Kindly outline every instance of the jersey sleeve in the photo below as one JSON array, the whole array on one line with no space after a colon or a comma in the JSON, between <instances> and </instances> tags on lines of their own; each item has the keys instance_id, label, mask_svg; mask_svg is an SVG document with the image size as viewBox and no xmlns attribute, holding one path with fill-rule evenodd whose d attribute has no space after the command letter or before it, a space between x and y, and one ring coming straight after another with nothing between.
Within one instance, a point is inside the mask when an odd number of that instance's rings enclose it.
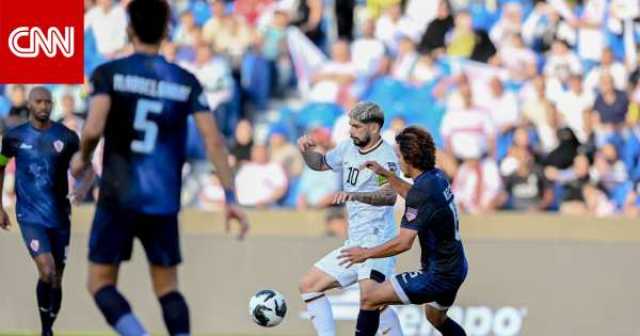
<instances>
[{"instance_id":1,"label":"jersey sleeve","mask_svg":"<svg viewBox=\"0 0 640 336\"><path fill-rule=\"evenodd\" d=\"M0 152L1 157L0 158L0 165L4 166L10 158L14 157L16 149L15 148L16 140L9 132L2 137Z\"/></svg>"},{"instance_id":2,"label":"jersey sleeve","mask_svg":"<svg viewBox=\"0 0 640 336\"><path fill-rule=\"evenodd\" d=\"M109 94L112 89L111 81L112 79L108 72L107 68L104 66L100 66L96 68L90 78L90 89L89 95L93 96L101 94Z\"/></svg>"},{"instance_id":3,"label":"jersey sleeve","mask_svg":"<svg viewBox=\"0 0 640 336\"><path fill-rule=\"evenodd\" d=\"M339 144L333 149L329 151L325 154L325 163L334 171L340 171L342 168L342 164L344 160L344 156L346 152L347 146L349 145L348 141L344 141Z\"/></svg>"},{"instance_id":4,"label":"jersey sleeve","mask_svg":"<svg viewBox=\"0 0 640 336\"><path fill-rule=\"evenodd\" d=\"M387 150L380 159L382 161L378 162L386 169L393 173L397 176L402 177L401 173L400 168L399 162L397 157L393 150ZM387 183L388 183L388 179L382 176L377 176L377 180L379 187Z\"/></svg>"},{"instance_id":5,"label":"jersey sleeve","mask_svg":"<svg viewBox=\"0 0 640 336\"><path fill-rule=\"evenodd\" d=\"M418 189L413 185L407 194L405 206L405 211L401 221L401 227L418 231L426 225L431 215L431 211L428 202L428 196L425 192Z\"/></svg>"},{"instance_id":6,"label":"jersey sleeve","mask_svg":"<svg viewBox=\"0 0 640 336\"><path fill-rule=\"evenodd\" d=\"M70 157L80 149L80 142L79 137L75 132L71 131L69 132L68 141L68 153L69 157Z\"/></svg>"},{"instance_id":7,"label":"jersey sleeve","mask_svg":"<svg viewBox=\"0 0 640 336\"><path fill-rule=\"evenodd\" d=\"M189 99L189 114L201 112L209 112L210 110L206 94L202 86L198 80L194 76L191 85L192 90Z\"/></svg>"}]
</instances>

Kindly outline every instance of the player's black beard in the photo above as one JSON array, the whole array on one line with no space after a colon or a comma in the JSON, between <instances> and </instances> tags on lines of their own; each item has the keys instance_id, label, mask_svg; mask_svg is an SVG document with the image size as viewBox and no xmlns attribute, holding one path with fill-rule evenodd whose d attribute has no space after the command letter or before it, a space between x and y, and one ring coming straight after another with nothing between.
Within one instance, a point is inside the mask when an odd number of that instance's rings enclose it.
<instances>
[{"instance_id":1,"label":"player's black beard","mask_svg":"<svg viewBox=\"0 0 640 336\"><path fill-rule=\"evenodd\" d=\"M367 135L364 140L356 139L358 138L352 137L352 138L354 145L359 146L357 147L363 148L370 144L371 138L371 137Z\"/></svg>"}]
</instances>

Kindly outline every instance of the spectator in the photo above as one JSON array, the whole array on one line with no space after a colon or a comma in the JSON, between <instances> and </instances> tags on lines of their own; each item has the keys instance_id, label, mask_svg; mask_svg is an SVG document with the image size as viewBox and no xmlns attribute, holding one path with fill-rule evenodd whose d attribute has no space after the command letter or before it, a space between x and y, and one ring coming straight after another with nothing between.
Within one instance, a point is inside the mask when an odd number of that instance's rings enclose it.
<instances>
[{"instance_id":1,"label":"spectator","mask_svg":"<svg viewBox=\"0 0 640 336\"><path fill-rule=\"evenodd\" d=\"M265 145L254 145L251 151L251 161L242 165L235 178L235 183L238 201L241 205L262 208L273 206L284 196L287 190L287 178L284 170L279 164L269 160L268 149Z\"/></svg>"},{"instance_id":2,"label":"spectator","mask_svg":"<svg viewBox=\"0 0 640 336\"><path fill-rule=\"evenodd\" d=\"M517 2L508 2L502 6L502 14L500 18L490 31L490 36L493 43L499 47L508 40L510 36L521 34L523 20L522 5Z\"/></svg>"},{"instance_id":3,"label":"spectator","mask_svg":"<svg viewBox=\"0 0 640 336\"><path fill-rule=\"evenodd\" d=\"M301 31L317 46L321 49L323 49L325 44L326 34L322 27L324 7L322 0L299 0L298 5L294 12L292 19L292 24L300 28Z\"/></svg>"},{"instance_id":4,"label":"spectator","mask_svg":"<svg viewBox=\"0 0 640 336\"><path fill-rule=\"evenodd\" d=\"M628 75L625 67L622 63L615 61L612 50L608 48L602 51L602 57L600 61L600 65L594 67L587 75L585 79L585 88L592 92L596 92L600 83L603 74L609 74L613 79L615 89L620 90L625 90L628 82Z\"/></svg>"},{"instance_id":5,"label":"spectator","mask_svg":"<svg viewBox=\"0 0 640 336\"><path fill-rule=\"evenodd\" d=\"M541 167L536 164L534 157L530 151L522 148L514 148L511 152L508 158L504 160L500 167L505 181L505 189L509 196L508 209L514 210L533 211L539 211L548 209L551 205L553 201L553 185L545 178Z\"/></svg>"},{"instance_id":6,"label":"spectator","mask_svg":"<svg viewBox=\"0 0 640 336\"><path fill-rule=\"evenodd\" d=\"M507 43L501 44L496 57L491 60L491 64L504 67L508 71L509 79L513 81L520 82L534 78L537 72L536 63L536 55L531 49L527 48L521 36L517 34L512 35L507 37Z\"/></svg>"},{"instance_id":7,"label":"spectator","mask_svg":"<svg viewBox=\"0 0 640 336\"><path fill-rule=\"evenodd\" d=\"M505 90L502 81L497 77L493 77L489 82L490 91L489 96L482 100L481 105L488 111L490 111L490 116L497 131L499 136L512 132L520 122L520 112L516 96L512 93Z\"/></svg>"},{"instance_id":8,"label":"spectator","mask_svg":"<svg viewBox=\"0 0 640 336\"><path fill-rule=\"evenodd\" d=\"M375 34L376 38L384 43L392 55L395 55L398 50L399 37L406 36L417 39L420 35L419 28L407 17L403 15L401 5L398 3L390 6L386 9L384 14L377 20Z\"/></svg>"},{"instance_id":9,"label":"spectator","mask_svg":"<svg viewBox=\"0 0 640 336\"><path fill-rule=\"evenodd\" d=\"M576 45L576 33L573 27L564 21L556 9L545 2L538 2L533 10L525 21L522 29L523 37L526 44L532 46L535 51L544 53L551 49L552 44L556 40L562 40L572 46Z\"/></svg>"},{"instance_id":10,"label":"spectator","mask_svg":"<svg viewBox=\"0 0 640 336\"><path fill-rule=\"evenodd\" d=\"M395 146L395 139L396 135L400 133L406 126L406 122L404 118L400 116L396 116L391 120L389 128L383 131L381 137L388 143Z\"/></svg>"},{"instance_id":11,"label":"spectator","mask_svg":"<svg viewBox=\"0 0 640 336\"><path fill-rule=\"evenodd\" d=\"M60 121L68 128L75 131L79 136L82 129L83 122L81 118L77 115L75 105L76 107L74 96L70 94L63 95L60 103L63 117Z\"/></svg>"},{"instance_id":12,"label":"spectator","mask_svg":"<svg viewBox=\"0 0 640 336\"><path fill-rule=\"evenodd\" d=\"M127 34L126 29L128 25L124 7L120 4L111 0L96 0L96 5L86 12L84 20L85 30L91 28L95 37L98 51L103 57L110 58L116 57L118 53L124 49L127 42Z\"/></svg>"},{"instance_id":13,"label":"spectator","mask_svg":"<svg viewBox=\"0 0 640 336\"><path fill-rule=\"evenodd\" d=\"M2 133L11 128L23 123L27 121L29 113L27 106L26 91L26 87L23 85L12 85L8 87L9 96L9 100L11 104L7 117L2 120Z\"/></svg>"},{"instance_id":14,"label":"spectator","mask_svg":"<svg viewBox=\"0 0 640 336\"><path fill-rule=\"evenodd\" d=\"M274 13L269 24L264 27L260 32L258 42L263 57L268 61L271 75L271 96L281 96L283 91L289 83L291 70L291 66L287 48L286 31L289 20L287 12L277 9Z\"/></svg>"},{"instance_id":15,"label":"spectator","mask_svg":"<svg viewBox=\"0 0 640 336\"><path fill-rule=\"evenodd\" d=\"M438 79L441 75L441 72L433 57L429 54L425 53L420 55L419 56L412 73L411 74L410 81L417 85L422 85L426 83L431 83Z\"/></svg>"},{"instance_id":16,"label":"spectator","mask_svg":"<svg viewBox=\"0 0 640 336\"><path fill-rule=\"evenodd\" d=\"M271 161L281 165L284 169L288 179L291 180L301 175L305 165L298 149L291 142L287 142L287 133L286 129L280 126L274 126L270 132L269 141L269 148L270 152L269 154Z\"/></svg>"},{"instance_id":17,"label":"spectator","mask_svg":"<svg viewBox=\"0 0 640 336\"><path fill-rule=\"evenodd\" d=\"M525 121L534 126L541 142L543 152L549 152L557 146L558 142L556 135L556 116L556 112L552 103L546 96L546 84L543 76L539 76L533 79L532 83L534 94L525 100L522 109L522 113Z\"/></svg>"},{"instance_id":18,"label":"spectator","mask_svg":"<svg viewBox=\"0 0 640 336\"><path fill-rule=\"evenodd\" d=\"M590 173L591 180L596 184L608 195L612 195L615 190L623 183L628 180L627 170L623 162L619 158L616 148L613 144L609 143L598 149L594 158L594 163Z\"/></svg>"},{"instance_id":19,"label":"spectator","mask_svg":"<svg viewBox=\"0 0 640 336\"><path fill-rule=\"evenodd\" d=\"M230 149L230 158L231 166L236 169L240 169L240 166L251 159L251 149L254 143L253 136L253 129L252 125L248 120L244 119L239 121L234 132L234 140Z\"/></svg>"},{"instance_id":20,"label":"spectator","mask_svg":"<svg viewBox=\"0 0 640 336\"><path fill-rule=\"evenodd\" d=\"M408 81L413 73L419 56L416 51L414 42L407 36L405 36L399 39L397 55L391 65L390 73L392 78L401 81Z\"/></svg>"},{"instance_id":21,"label":"spectator","mask_svg":"<svg viewBox=\"0 0 640 336\"><path fill-rule=\"evenodd\" d=\"M355 0L343 0L341 1L336 1L334 5L337 29L337 38L346 40L351 41L353 40L354 16L355 4Z\"/></svg>"},{"instance_id":22,"label":"spectator","mask_svg":"<svg viewBox=\"0 0 640 336\"><path fill-rule=\"evenodd\" d=\"M358 73L364 77L370 77L377 73L381 72L381 67L385 57L385 46L383 42L375 38L375 21L369 17L362 25L362 36L354 41L351 46L351 51L353 59L358 60L356 66Z\"/></svg>"},{"instance_id":23,"label":"spectator","mask_svg":"<svg viewBox=\"0 0 640 336\"><path fill-rule=\"evenodd\" d=\"M235 12L243 17L249 25L255 27L261 15L267 11L274 1L275 0L234 0L234 6Z\"/></svg>"},{"instance_id":24,"label":"spectator","mask_svg":"<svg viewBox=\"0 0 640 336\"><path fill-rule=\"evenodd\" d=\"M569 127L574 133L581 143L586 143L590 134L589 125L589 113L594 103L595 98L592 92L583 88L582 76L578 73L570 76L568 90L561 93L557 101L557 108L559 119L559 123L560 127Z\"/></svg>"},{"instance_id":25,"label":"spectator","mask_svg":"<svg viewBox=\"0 0 640 336\"><path fill-rule=\"evenodd\" d=\"M200 36L199 32L199 28L196 24L193 15L190 11L186 10L180 14L180 20L178 25L173 35L173 41L176 45L181 46L188 46L192 45L197 42L197 38Z\"/></svg>"},{"instance_id":26,"label":"spectator","mask_svg":"<svg viewBox=\"0 0 640 336\"><path fill-rule=\"evenodd\" d=\"M241 16L226 12L226 6L223 0L210 0L213 15L204 25L202 31L202 38L211 45L215 53L229 57L232 65L235 69L238 66L243 55L254 39L254 33Z\"/></svg>"},{"instance_id":27,"label":"spectator","mask_svg":"<svg viewBox=\"0 0 640 336\"><path fill-rule=\"evenodd\" d=\"M463 76L459 81L457 97L462 103L449 103L449 109L442 120L441 127L441 133L445 143L445 148L455 157L460 159L468 156L468 152L478 152L484 155L493 151L495 147L495 127L488 113L484 110L477 107L474 102L469 81L467 77ZM450 100L457 101L455 97Z\"/></svg>"},{"instance_id":28,"label":"spectator","mask_svg":"<svg viewBox=\"0 0 640 336\"><path fill-rule=\"evenodd\" d=\"M564 127L557 130L556 137L558 140L558 145L551 151L547 155L543 160L545 165L553 166L562 169L570 167L573 162L573 158L579 153L580 143L572 130L569 128Z\"/></svg>"},{"instance_id":29,"label":"spectator","mask_svg":"<svg viewBox=\"0 0 640 336\"><path fill-rule=\"evenodd\" d=\"M422 36L418 49L422 53L430 53L435 52L436 55L444 53L446 48L445 39L446 34L454 27L454 21L449 4L447 0L439 0L437 10L436 17L428 25L426 30Z\"/></svg>"},{"instance_id":30,"label":"spectator","mask_svg":"<svg viewBox=\"0 0 640 336\"><path fill-rule=\"evenodd\" d=\"M574 157L572 168L567 170L559 170L554 167L549 167L545 168L545 177L561 185L562 193L562 197L560 201L560 212L564 214L587 214L587 207L583 191L589 183L589 174L590 164L588 158L584 155L579 155Z\"/></svg>"},{"instance_id":31,"label":"spectator","mask_svg":"<svg viewBox=\"0 0 640 336\"><path fill-rule=\"evenodd\" d=\"M597 142L599 145L603 141L607 141L607 137L613 133L621 129L625 121L629 106L629 100L625 91L616 90L614 86L613 76L605 73L601 78L600 85L600 91L597 96L593 108L592 117L594 121L594 131L596 132Z\"/></svg>"},{"instance_id":32,"label":"spectator","mask_svg":"<svg viewBox=\"0 0 640 336\"><path fill-rule=\"evenodd\" d=\"M544 75L556 79L564 83L568 81L570 75L582 73L582 65L580 60L575 53L572 52L566 42L559 40L553 42L551 50L547 56L546 63L544 67Z\"/></svg>"},{"instance_id":33,"label":"spectator","mask_svg":"<svg viewBox=\"0 0 640 336\"><path fill-rule=\"evenodd\" d=\"M486 31L480 30L474 30L473 25L473 20L469 12L462 11L457 13L454 22L454 29L449 33L447 52L449 56L469 58L469 59L480 62L487 62L496 53L496 49L489 37Z\"/></svg>"},{"instance_id":34,"label":"spectator","mask_svg":"<svg viewBox=\"0 0 640 336\"><path fill-rule=\"evenodd\" d=\"M195 58L193 62L181 62L180 65L194 74L203 85L209 106L211 110L216 110L223 104L227 103L231 100L233 92L233 79L231 75L231 68L224 57L214 54L207 43L201 42L195 46ZM219 120L220 126L224 129L224 123Z\"/></svg>"},{"instance_id":35,"label":"spectator","mask_svg":"<svg viewBox=\"0 0 640 336\"><path fill-rule=\"evenodd\" d=\"M605 36L602 27L606 19L607 5L608 1L604 0L583 0L584 7L580 16L573 24L578 28L578 45L577 52L581 59L593 63L598 61L602 56L602 52L605 46Z\"/></svg>"},{"instance_id":36,"label":"spectator","mask_svg":"<svg viewBox=\"0 0 640 336\"><path fill-rule=\"evenodd\" d=\"M321 67L312 77L312 87L310 95L310 99L314 101L334 103L338 102L341 94L345 94L348 90L351 84L356 80L357 72L357 68L351 60L350 49L347 41L340 40L335 42L332 48L332 59Z\"/></svg>"},{"instance_id":37,"label":"spectator","mask_svg":"<svg viewBox=\"0 0 640 336\"><path fill-rule=\"evenodd\" d=\"M467 150L462 158L463 162L457 170L456 174L453 180L453 190L456 195L456 201L461 211L467 213L483 213L496 211L504 205L507 199L507 195L503 190L503 186L499 170L495 161L489 158L482 158L482 154L476 146L474 150Z\"/></svg>"}]
</instances>

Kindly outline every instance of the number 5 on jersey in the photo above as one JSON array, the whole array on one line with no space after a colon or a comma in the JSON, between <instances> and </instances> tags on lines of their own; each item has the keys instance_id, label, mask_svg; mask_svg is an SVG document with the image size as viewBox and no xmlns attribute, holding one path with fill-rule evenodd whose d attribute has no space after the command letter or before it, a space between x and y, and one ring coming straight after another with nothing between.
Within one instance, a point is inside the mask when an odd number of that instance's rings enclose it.
<instances>
[{"instance_id":1,"label":"number 5 on jersey","mask_svg":"<svg viewBox=\"0 0 640 336\"><path fill-rule=\"evenodd\" d=\"M158 133L158 125L153 121L148 119L149 113L157 114L161 114L163 107L161 102L153 100L143 99L139 99L136 106L134 124L134 130L143 133L142 140L133 140L131 143L131 150L137 153L148 154L154 150L156 144Z\"/></svg>"}]
</instances>

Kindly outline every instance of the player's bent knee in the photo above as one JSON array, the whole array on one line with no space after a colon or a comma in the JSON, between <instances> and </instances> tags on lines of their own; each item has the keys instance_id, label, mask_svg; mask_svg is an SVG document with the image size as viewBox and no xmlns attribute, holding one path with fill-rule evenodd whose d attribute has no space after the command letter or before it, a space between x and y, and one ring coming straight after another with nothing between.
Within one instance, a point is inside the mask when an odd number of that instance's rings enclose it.
<instances>
[{"instance_id":1,"label":"player's bent knee","mask_svg":"<svg viewBox=\"0 0 640 336\"><path fill-rule=\"evenodd\" d=\"M435 327L437 327L441 325L445 322L447 318L446 311L441 311L431 307L427 306L425 311L427 320Z\"/></svg>"},{"instance_id":2,"label":"player's bent knee","mask_svg":"<svg viewBox=\"0 0 640 336\"><path fill-rule=\"evenodd\" d=\"M372 291L363 291L361 292L360 301L360 305L361 309L366 310L373 310L381 308L383 306L378 301Z\"/></svg>"}]
</instances>

